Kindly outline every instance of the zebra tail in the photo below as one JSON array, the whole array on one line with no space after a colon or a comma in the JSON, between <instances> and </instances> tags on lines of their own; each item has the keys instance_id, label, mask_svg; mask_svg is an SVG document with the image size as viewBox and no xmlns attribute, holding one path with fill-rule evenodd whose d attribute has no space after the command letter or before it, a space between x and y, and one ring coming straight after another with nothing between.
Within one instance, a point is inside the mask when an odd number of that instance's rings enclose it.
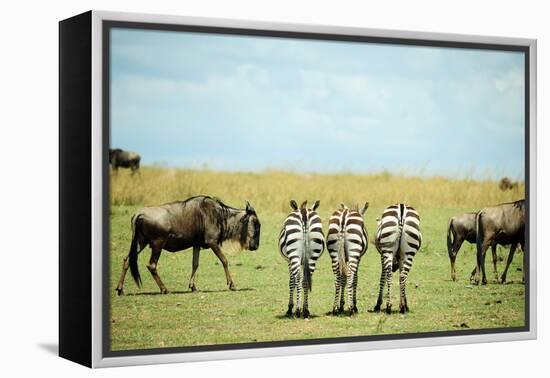
<instances>
[{"instance_id":1,"label":"zebra tail","mask_svg":"<svg viewBox=\"0 0 550 378\"><path fill-rule=\"evenodd\" d=\"M348 265L346 261L347 254L347 250L345 241L345 237L340 233L338 239L338 259L339 271L341 276L347 276L349 270Z\"/></svg>"},{"instance_id":2,"label":"zebra tail","mask_svg":"<svg viewBox=\"0 0 550 378\"><path fill-rule=\"evenodd\" d=\"M303 270L304 279L306 283L306 290L312 291L312 278L310 269L309 264L310 257L309 236L309 232L304 230L304 250L302 254L302 260L301 262Z\"/></svg>"},{"instance_id":3,"label":"zebra tail","mask_svg":"<svg viewBox=\"0 0 550 378\"><path fill-rule=\"evenodd\" d=\"M399 261L400 257L398 254L397 257L394 253L392 263L392 272L396 272L398 270L399 266ZM401 241L403 229L403 226L400 222L399 227L399 236L397 242L398 249L397 250L397 254L401 253L400 248L401 250Z\"/></svg>"}]
</instances>

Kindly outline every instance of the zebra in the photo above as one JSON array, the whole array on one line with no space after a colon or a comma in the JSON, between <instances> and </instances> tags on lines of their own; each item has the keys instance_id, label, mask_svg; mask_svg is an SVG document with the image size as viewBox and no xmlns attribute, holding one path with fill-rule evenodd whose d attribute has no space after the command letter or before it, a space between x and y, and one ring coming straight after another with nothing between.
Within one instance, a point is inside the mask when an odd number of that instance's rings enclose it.
<instances>
[{"instance_id":1,"label":"zebra","mask_svg":"<svg viewBox=\"0 0 550 378\"><path fill-rule=\"evenodd\" d=\"M342 203L340 209L335 211L330 218L327 236L327 250L329 251L332 262L332 268L335 278L335 294L332 312L333 315L344 311L345 294L346 282L347 284L347 298L349 314L352 315L358 311L356 304L356 295L358 275L358 270L361 257L366 253L368 246L368 235L364 225L363 216L369 205L367 201L359 212L357 205L354 209L350 209Z\"/></svg>"},{"instance_id":2,"label":"zebra","mask_svg":"<svg viewBox=\"0 0 550 378\"><path fill-rule=\"evenodd\" d=\"M411 268L413 259L421 245L422 237L420 230L420 220L419 213L413 208L404 204L395 204L385 209L381 218L378 222L378 227L375 239L375 245L381 256L381 265L382 265L378 298L375 306L374 311L379 312L382 304L382 296L385 283L387 282L386 313L391 314L391 297L392 273L399 269L400 271L400 313L404 313L409 311L405 291L405 286L408 274Z\"/></svg>"},{"instance_id":3,"label":"zebra","mask_svg":"<svg viewBox=\"0 0 550 378\"><path fill-rule=\"evenodd\" d=\"M308 307L308 291L311 291L312 285L312 275L315 269L317 260L323 252L325 247L325 240L322 227L322 222L320 217L316 211L320 202L318 199L310 209L306 207L308 201L304 201L299 208L295 200L291 200L290 205L293 210L287 217L284 222L279 238L279 249L282 256L287 260L289 268L289 299L287 316L291 316L294 305L294 290L296 290L296 317L302 316L307 319L310 314Z\"/></svg>"}]
</instances>

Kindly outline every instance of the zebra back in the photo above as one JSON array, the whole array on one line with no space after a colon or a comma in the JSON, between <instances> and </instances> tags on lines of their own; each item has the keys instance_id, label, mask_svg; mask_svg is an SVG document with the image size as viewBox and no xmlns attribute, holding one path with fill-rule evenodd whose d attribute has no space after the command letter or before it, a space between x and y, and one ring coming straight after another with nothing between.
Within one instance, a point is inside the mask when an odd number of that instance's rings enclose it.
<instances>
[{"instance_id":1,"label":"zebra back","mask_svg":"<svg viewBox=\"0 0 550 378\"><path fill-rule=\"evenodd\" d=\"M399 250L400 246L407 250L413 249L416 251L420 248L422 237L420 230L420 217L418 213L413 207L403 204L394 204L385 209L382 216L378 222L378 227L375 239L375 245L380 253L392 251L395 253Z\"/></svg>"},{"instance_id":2,"label":"zebra back","mask_svg":"<svg viewBox=\"0 0 550 378\"><path fill-rule=\"evenodd\" d=\"M290 263L299 262L300 265L308 265L310 273L315 272L316 262L323 252L325 247L325 241L321 219L316 210L320 201L318 201L310 208L306 208L307 200L298 208L292 200L291 205L294 210L286 218L279 236L279 249L282 256Z\"/></svg>"},{"instance_id":3,"label":"zebra back","mask_svg":"<svg viewBox=\"0 0 550 378\"><path fill-rule=\"evenodd\" d=\"M327 247L334 263L337 261L341 273L346 274L349 260L359 260L366 251L368 247L368 235L364 225L363 214L369 206L367 202L361 212L356 209L350 209L343 204L341 205L341 209L335 211L330 218L327 236Z\"/></svg>"}]
</instances>

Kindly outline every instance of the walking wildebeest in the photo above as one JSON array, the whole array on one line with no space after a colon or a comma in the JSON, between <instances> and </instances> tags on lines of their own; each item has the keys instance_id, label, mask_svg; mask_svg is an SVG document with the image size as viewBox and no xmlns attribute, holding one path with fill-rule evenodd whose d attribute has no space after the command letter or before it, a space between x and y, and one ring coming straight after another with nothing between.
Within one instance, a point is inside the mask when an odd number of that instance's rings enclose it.
<instances>
[{"instance_id":1,"label":"walking wildebeest","mask_svg":"<svg viewBox=\"0 0 550 378\"><path fill-rule=\"evenodd\" d=\"M245 209L237 209L226 205L218 199L202 195L189 198L184 201L179 201L153 207L145 207L139 210L131 219L132 231L132 240L128 256L124 258L122 273L116 290L120 296L123 292L123 286L126 273L129 267L137 286L141 286L141 279L138 269L137 259L139 254L148 244L151 248L151 256L147 267L164 295L168 291L161 280L157 270L158 260L163 249L173 253L193 247L193 256L192 271L189 283L189 287L192 291L196 291L195 280L195 275L199 265L199 254L201 249L210 248L222 263L230 290L235 290L235 286L229 272L227 260L221 249L221 245L226 241L234 241L240 243L241 248L253 251L258 249L260 240L260 222L254 209L247 201Z\"/></svg>"},{"instance_id":2,"label":"walking wildebeest","mask_svg":"<svg viewBox=\"0 0 550 378\"><path fill-rule=\"evenodd\" d=\"M502 245L511 244L511 248L508 257L506 266L501 278L501 282L505 283L508 269L511 262L518 243L524 252L524 258L523 275L525 271L525 251L524 247L525 239L525 199L486 208L478 212L476 216L476 222L477 234L476 238L477 254L477 265L476 274L474 280L476 284L480 284L480 272L482 275L482 283L487 284L484 264L485 252L490 245L497 243Z\"/></svg>"},{"instance_id":3,"label":"walking wildebeest","mask_svg":"<svg viewBox=\"0 0 550 378\"><path fill-rule=\"evenodd\" d=\"M116 149L109 149L109 162L113 169L116 175L119 167L127 168L131 169L132 174L135 174L139 169L141 156L134 152L128 151L124 151L118 148Z\"/></svg>"},{"instance_id":4,"label":"walking wildebeest","mask_svg":"<svg viewBox=\"0 0 550 378\"><path fill-rule=\"evenodd\" d=\"M503 191L515 189L518 189L518 182L513 182L510 178L506 177L505 177L500 180L499 185L500 190Z\"/></svg>"},{"instance_id":5,"label":"walking wildebeest","mask_svg":"<svg viewBox=\"0 0 550 378\"><path fill-rule=\"evenodd\" d=\"M474 212L467 213L456 215L450 218L447 233L447 241L448 253L451 264L451 279L456 282L456 270L455 265L456 257L464 241L474 244L476 243L476 213ZM497 264L496 243L491 245L492 250L493 268L495 276L498 277L497 268ZM473 269L471 276L471 280L475 276L477 265Z\"/></svg>"}]
</instances>

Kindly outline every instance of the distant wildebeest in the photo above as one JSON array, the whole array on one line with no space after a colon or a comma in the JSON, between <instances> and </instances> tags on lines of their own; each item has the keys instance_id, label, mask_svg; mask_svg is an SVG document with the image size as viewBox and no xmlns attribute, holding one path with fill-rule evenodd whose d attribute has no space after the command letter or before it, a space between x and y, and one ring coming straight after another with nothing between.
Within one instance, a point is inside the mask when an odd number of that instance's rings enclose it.
<instances>
[{"instance_id":1,"label":"distant wildebeest","mask_svg":"<svg viewBox=\"0 0 550 378\"><path fill-rule=\"evenodd\" d=\"M513 182L510 178L506 177L505 177L500 180L499 185L500 190L505 191L507 190L518 189L518 182Z\"/></svg>"},{"instance_id":2,"label":"distant wildebeest","mask_svg":"<svg viewBox=\"0 0 550 378\"><path fill-rule=\"evenodd\" d=\"M421 246L422 236L420 230L420 218L418 212L410 206L403 204L396 204L386 208L378 224L378 228L375 239L375 245L381 256L381 265L382 265L378 298L373 311L380 311L382 300L384 286L387 282L386 313L390 315L392 306L391 301L392 274L399 269L400 273L400 313L404 313L410 311L407 302L405 288L408 275L411 268L413 259Z\"/></svg>"},{"instance_id":3,"label":"distant wildebeest","mask_svg":"<svg viewBox=\"0 0 550 378\"><path fill-rule=\"evenodd\" d=\"M329 219L329 226L327 236L327 246L332 262L332 268L335 279L335 294L332 312L334 315L344 311L345 295L347 285L347 298L349 314L352 315L358 311L356 303L356 294L358 278L358 270L361 258L366 253L368 246L368 237L364 223L363 216L368 207L366 202L361 210L357 206L351 209L342 204L340 209L336 210Z\"/></svg>"},{"instance_id":4,"label":"distant wildebeest","mask_svg":"<svg viewBox=\"0 0 550 378\"><path fill-rule=\"evenodd\" d=\"M199 256L200 250L210 248L222 263L225 273L227 284L230 290L236 290L228 268L228 262L221 249L221 245L226 241L234 241L239 243L241 248L253 251L258 249L260 241L260 222L254 208L246 201L246 209L237 209L226 205L218 199L207 196L195 196L186 200L153 207L145 207L138 211L131 219L132 232L132 240L128 256L124 258L122 273L116 290L120 296L123 292L123 286L126 273L129 267L137 286L141 286L141 278L139 273L137 261L138 255L148 244L151 248L151 256L147 267L164 295L168 291L161 280L157 270L158 260L163 249L170 252L177 252L193 247L192 271L189 286L192 291L196 291L195 280L195 275L199 265Z\"/></svg>"},{"instance_id":5,"label":"distant wildebeest","mask_svg":"<svg viewBox=\"0 0 550 378\"><path fill-rule=\"evenodd\" d=\"M476 213L474 212L467 213L456 215L450 218L447 231L447 243L448 253L451 264L451 279L456 282L456 270L455 265L456 257L464 241L468 242L475 245L476 241ZM493 268L495 276L497 276L497 264L496 243L491 245L492 249ZM472 279L475 275L477 266L475 266L471 275Z\"/></svg>"},{"instance_id":6,"label":"distant wildebeest","mask_svg":"<svg viewBox=\"0 0 550 378\"><path fill-rule=\"evenodd\" d=\"M296 317L302 316L307 319L310 314L308 306L308 291L311 291L312 285L312 274L314 273L317 261L323 252L325 247L325 240L322 227L322 221L316 210L320 204L318 199L310 209L306 207L308 201L304 201L299 208L295 200L291 200L290 204L292 211L285 220L279 236L279 249L282 256L288 262L289 274L289 299L287 316L291 316L294 305L294 291L296 291Z\"/></svg>"},{"instance_id":7,"label":"distant wildebeest","mask_svg":"<svg viewBox=\"0 0 550 378\"><path fill-rule=\"evenodd\" d=\"M525 199L486 208L478 212L476 216L476 223L477 233L476 237L477 255L477 267L474 282L480 284L480 272L482 275L482 283L487 284L484 261L486 249L493 244L497 243L502 245L511 244L511 248L508 257L506 266L501 278L501 282L505 283L508 270L518 243L524 252L524 261L523 272L525 272L525 251L524 247L525 241Z\"/></svg>"},{"instance_id":8,"label":"distant wildebeest","mask_svg":"<svg viewBox=\"0 0 550 378\"><path fill-rule=\"evenodd\" d=\"M109 149L109 162L116 175L119 167L126 168L130 168L132 173L135 174L139 170L140 164L140 155L134 152L128 151L124 151L118 148L116 149Z\"/></svg>"}]
</instances>

